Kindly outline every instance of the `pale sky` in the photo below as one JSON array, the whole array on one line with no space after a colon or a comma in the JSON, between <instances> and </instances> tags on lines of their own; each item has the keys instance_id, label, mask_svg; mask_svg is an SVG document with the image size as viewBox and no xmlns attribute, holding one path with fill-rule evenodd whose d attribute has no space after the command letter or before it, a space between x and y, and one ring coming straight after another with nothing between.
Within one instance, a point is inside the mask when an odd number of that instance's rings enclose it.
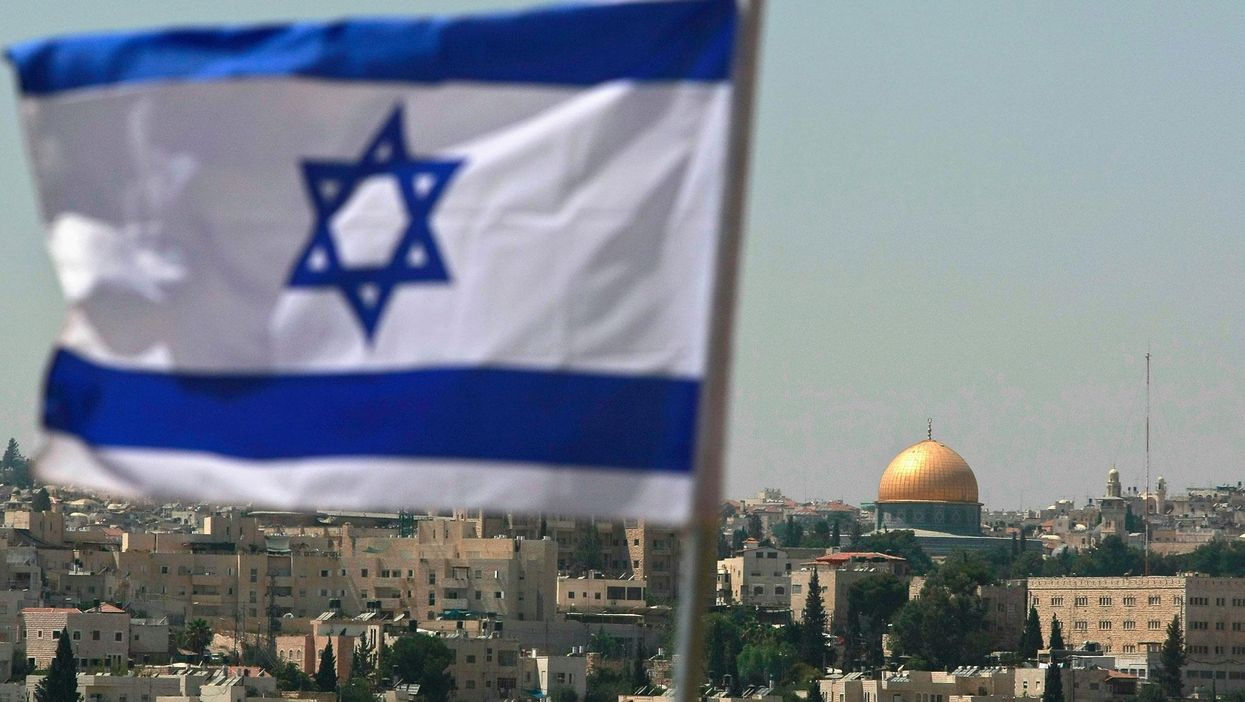
<instances>
[{"instance_id":1,"label":"pale sky","mask_svg":"<svg viewBox=\"0 0 1245 702\"><path fill-rule=\"evenodd\" d=\"M1116 463L1126 486L1144 483L1145 351L1153 352L1152 463L1174 488L1245 478L1245 94L1245 3L843 3L778 0L771 2L764 39L730 426L727 493L738 497L771 485L795 496L872 500L882 469L898 451L924 437L926 417L934 417L934 436L959 451L975 469L987 508L1010 508L1103 494L1106 469ZM14 434L29 451L36 443L36 402L43 365L64 309L43 245L17 122L11 73L4 71L0 90L0 440ZM0 12L0 43L84 30L375 14L455 12L528 3L445 1L97 2L74 0L56 3L8 2Z\"/></svg>"}]
</instances>

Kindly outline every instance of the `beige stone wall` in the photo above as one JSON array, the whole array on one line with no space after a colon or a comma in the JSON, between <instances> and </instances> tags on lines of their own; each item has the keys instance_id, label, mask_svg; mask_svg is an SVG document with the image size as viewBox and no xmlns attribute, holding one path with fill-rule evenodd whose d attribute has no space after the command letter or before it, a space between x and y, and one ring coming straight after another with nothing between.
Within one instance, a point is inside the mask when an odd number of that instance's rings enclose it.
<instances>
[{"instance_id":1,"label":"beige stone wall","mask_svg":"<svg viewBox=\"0 0 1245 702\"><path fill-rule=\"evenodd\" d=\"M110 613L82 612L66 609L38 609L23 611L27 658L34 658L37 669L46 669L54 658L62 630L67 629L75 656L79 661L80 670L107 668L115 662L128 660L129 650L129 615L125 613Z\"/></svg>"},{"instance_id":2,"label":"beige stone wall","mask_svg":"<svg viewBox=\"0 0 1245 702\"><path fill-rule=\"evenodd\" d=\"M1057 614L1063 625L1065 641L1072 646L1087 640L1101 643L1105 652L1125 654L1141 653L1161 646L1166 637L1166 628L1175 616L1181 617L1189 662L1186 667L1187 684L1191 686L1216 684L1220 690L1245 688L1245 628L1245 579L1190 576L1152 576L1111 578L1030 578L1029 583L1030 600L1038 609L1045 639L1049 640L1049 625L1052 614Z\"/></svg>"}]
</instances>

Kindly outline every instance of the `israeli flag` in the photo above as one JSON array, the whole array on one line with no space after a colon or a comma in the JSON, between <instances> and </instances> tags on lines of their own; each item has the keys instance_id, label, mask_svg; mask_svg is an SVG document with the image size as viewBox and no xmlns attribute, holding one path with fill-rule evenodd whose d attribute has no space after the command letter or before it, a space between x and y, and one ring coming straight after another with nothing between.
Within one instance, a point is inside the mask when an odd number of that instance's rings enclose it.
<instances>
[{"instance_id":1,"label":"israeli flag","mask_svg":"<svg viewBox=\"0 0 1245 702\"><path fill-rule=\"evenodd\" d=\"M22 92L21 108L50 248L70 310L47 375L43 422L49 442L38 464L43 479L108 491L293 508L392 509L418 505L631 516L679 523L689 518L698 412L725 175L735 9L731 0L576 6L462 19L366 20L229 29L198 29L54 38L10 48Z\"/></svg>"}]
</instances>

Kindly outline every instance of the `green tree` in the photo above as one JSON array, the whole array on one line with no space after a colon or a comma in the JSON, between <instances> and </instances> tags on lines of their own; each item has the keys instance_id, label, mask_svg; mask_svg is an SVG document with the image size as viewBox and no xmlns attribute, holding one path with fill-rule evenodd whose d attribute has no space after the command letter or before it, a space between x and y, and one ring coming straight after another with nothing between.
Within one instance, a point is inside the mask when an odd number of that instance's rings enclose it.
<instances>
[{"instance_id":1,"label":"green tree","mask_svg":"<svg viewBox=\"0 0 1245 702\"><path fill-rule=\"evenodd\" d=\"M1049 647L1052 651L1057 650L1065 650L1066 648L1062 633L1062 626L1056 615L1052 615L1050 630L1050 636Z\"/></svg>"},{"instance_id":2,"label":"green tree","mask_svg":"<svg viewBox=\"0 0 1245 702\"><path fill-rule=\"evenodd\" d=\"M930 574L926 582L928 586L943 587L955 593L966 594L975 594L981 586L996 584L997 580L992 568L979 554L967 552L956 552L951 555Z\"/></svg>"},{"instance_id":3,"label":"green tree","mask_svg":"<svg viewBox=\"0 0 1245 702\"><path fill-rule=\"evenodd\" d=\"M1163 692L1161 687L1157 684L1147 683L1138 686L1138 690L1135 698L1136 702L1167 702L1167 697ZM1221 696L1221 699L1227 702L1245 702L1245 695L1240 695L1233 697L1231 692Z\"/></svg>"},{"instance_id":4,"label":"green tree","mask_svg":"<svg viewBox=\"0 0 1245 702\"><path fill-rule=\"evenodd\" d=\"M550 702L578 702L578 695L572 688L563 686L554 689L549 696Z\"/></svg>"},{"instance_id":5,"label":"green tree","mask_svg":"<svg viewBox=\"0 0 1245 702\"><path fill-rule=\"evenodd\" d=\"M599 628L598 632L590 636L588 648L589 652L599 653L605 659L617 659L623 657L624 647L622 641L616 637L612 636L606 632L603 627Z\"/></svg>"},{"instance_id":6,"label":"green tree","mask_svg":"<svg viewBox=\"0 0 1245 702\"><path fill-rule=\"evenodd\" d=\"M445 702L448 698L450 687L450 676L446 671L453 661L453 654L441 640L428 635L419 634L400 638L397 642L387 648L388 652L386 656L388 667L381 672L387 677L398 676L403 682L419 684L421 695L431 702Z\"/></svg>"},{"instance_id":7,"label":"green tree","mask_svg":"<svg viewBox=\"0 0 1245 702\"><path fill-rule=\"evenodd\" d=\"M830 545L833 547L841 547L841 532L839 520L835 519L833 523L830 539Z\"/></svg>"},{"instance_id":8,"label":"green tree","mask_svg":"<svg viewBox=\"0 0 1245 702\"><path fill-rule=\"evenodd\" d=\"M1079 574L1090 576L1115 576L1136 575L1144 572L1144 555L1141 550L1129 546L1117 536L1112 535L1103 539L1099 545L1081 555L1077 560L1076 570Z\"/></svg>"},{"instance_id":9,"label":"green tree","mask_svg":"<svg viewBox=\"0 0 1245 702\"><path fill-rule=\"evenodd\" d=\"M760 541L764 534L762 521L759 515L754 513L750 515L747 520L747 527L748 537Z\"/></svg>"},{"instance_id":10,"label":"green tree","mask_svg":"<svg viewBox=\"0 0 1245 702\"><path fill-rule=\"evenodd\" d=\"M586 678L586 685L587 689L584 702L617 702L620 695L626 695L634 692L629 683L626 676L617 671L602 667L597 669Z\"/></svg>"},{"instance_id":11,"label":"green tree","mask_svg":"<svg viewBox=\"0 0 1245 702\"><path fill-rule=\"evenodd\" d=\"M976 592L959 591L927 581L919 596L906 604L895 617L892 629L894 649L897 654L912 657L912 667L927 666L931 669L946 670L962 665L979 664L988 652L989 641L985 629L985 608Z\"/></svg>"},{"instance_id":12,"label":"green tree","mask_svg":"<svg viewBox=\"0 0 1245 702\"><path fill-rule=\"evenodd\" d=\"M1040 624L1039 616L1035 606L1031 606L1026 621L1019 643L1018 650L1021 657L1025 659L1035 659L1039 649L1043 648L1043 642Z\"/></svg>"},{"instance_id":13,"label":"green tree","mask_svg":"<svg viewBox=\"0 0 1245 702\"><path fill-rule=\"evenodd\" d=\"M733 532L732 536L731 545L732 553L736 553L743 549L745 540L748 538L748 532L744 529L738 529Z\"/></svg>"},{"instance_id":14,"label":"green tree","mask_svg":"<svg viewBox=\"0 0 1245 702\"><path fill-rule=\"evenodd\" d=\"M824 698L821 693L820 685L818 679L814 679L809 681L806 693L806 702L824 702Z\"/></svg>"},{"instance_id":15,"label":"green tree","mask_svg":"<svg viewBox=\"0 0 1245 702\"><path fill-rule=\"evenodd\" d=\"M213 638L213 633L207 621L201 618L197 618L187 623L182 635L182 643L185 648L199 656L201 662L204 658L206 650Z\"/></svg>"},{"instance_id":16,"label":"green tree","mask_svg":"<svg viewBox=\"0 0 1245 702\"><path fill-rule=\"evenodd\" d=\"M317 687L315 681L295 664L287 661L277 663L273 670L273 675L276 680L278 689L284 691L316 691Z\"/></svg>"},{"instance_id":17,"label":"green tree","mask_svg":"<svg viewBox=\"0 0 1245 702\"><path fill-rule=\"evenodd\" d=\"M854 548L854 547L858 546L862 538L862 532L859 520L852 518L849 525L849 546ZM865 549L856 549L859 550L867 550Z\"/></svg>"},{"instance_id":18,"label":"green tree","mask_svg":"<svg viewBox=\"0 0 1245 702\"><path fill-rule=\"evenodd\" d=\"M0 458L0 470L6 474L8 481L19 487L28 487L32 485L29 469L29 460L21 452L17 442L14 438L10 438L3 454Z\"/></svg>"},{"instance_id":19,"label":"green tree","mask_svg":"<svg viewBox=\"0 0 1245 702\"><path fill-rule=\"evenodd\" d=\"M360 638L360 643L352 649L351 669L351 678L370 678L374 672L376 660L371 642L365 636Z\"/></svg>"},{"instance_id":20,"label":"green tree","mask_svg":"<svg viewBox=\"0 0 1245 702\"><path fill-rule=\"evenodd\" d=\"M757 685L767 685L769 680L779 681L784 679L791 668L798 660L796 650L788 642L767 641L759 643L747 643L738 655L737 667L742 684Z\"/></svg>"},{"instance_id":21,"label":"green tree","mask_svg":"<svg viewBox=\"0 0 1245 702\"><path fill-rule=\"evenodd\" d=\"M878 573L863 578L850 586L848 590L849 620L849 641L854 640L860 642L854 663L862 662L873 667L882 666L883 660L882 637L894 616L908 601L908 588L903 581L890 573Z\"/></svg>"},{"instance_id":22,"label":"green tree","mask_svg":"<svg viewBox=\"0 0 1245 702\"><path fill-rule=\"evenodd\" d=\"M788 548L799 547L803 538L803 528L801 524L795 521L794 517L789 515L786 521L782 542L783 546Z\"/></svg>"},{"instance_id":23,"label":"green tree","mask_svg":"<svg viewBox=\"0 0 1245 702\"><path fill-rule=\"evenodd\" d=\"M77 678L77 660L73 651L68 630L64 628L60 633L55 657L52 662L47 675L37 684L34 695L36 702L79 702L82 698L78 691Z\"/></svg>"},{"instance_id":24,"label":"green tree","mask_svg":"<svg viewBox=\"0 0 1245 702\"><path fill-rule=\"evenodd\" d=\"M733 680L738 677L736 666L738 652L738 642L742 635L740 627L730 615L722 613L709 614L706 620L706 673L710 682L715 685L724 684L727 679Z\"/></svg>"},{"instance_id":25,"label":"green tree","mask_svg":"<svg viewBox=\"0 0 1245 702\"><path fill-rule=\"evenodd\" d=\"M826 649L825 636L828 620L823 601L818 571L815 567L811 572L802 612L801 635L798 651L798 659L821 671L826 667L825 654Z\"/></svg>"},{"instance_id":26,"label":"green tree","mask_svg":"<svg viewBox=\"0 0 1245 702\"><path fill-rule=\"evenodd\" d=\"M51 510L52 506L50 496L46 488L42 487L34 493L31 503L31 508L33 512L43 512Z\"/></svg>"},{"instance_id":27,"label":"green tree","mask_svg":"<svg viewBox=\"0 0 1245 702\"><path fill-rule=\"evenodd\" d=\"M1160 665L1156 679L1165 694L1171 698L1179 698L1183 696L1183 669L1186 662L1186 655L1180 618L1177 614L1168 625L1166 631L1166 639L1163 645L1160 656Z\"/></svg>"},{"instance_id":28,"label":"green tree","mask_svg":"<svg viewBox=\"0 0 1245 702\"><path fill-rule=\"evenodd\" d=\"M925 574L932 569L932 561L916 540L914 532L910 530L896 530L884 532L875 532L865 536L854 537L843 550L857 552L874 551L905 558L915 574ZM854 529L859 530L859 522L853 521Z\"/></svg>"},{"instance_id":29,"label":"green tree","mask_svg":"<svg viewBox=\"0 0 1245 702\"><path fill-rule=\"evenodd\" d=\"M336 659L333 648L332 640L330 639L320 654L318 666L314 679L317 686L321 692L331 692L336 690L338 680Z\"/></svg>"},{"instance_id":30,"label":"green tree","mask_svg":"<svg viewBox=\"0 0 1245 702\"><path fill-rule=\"evenodd\" d=\"M376 692L375 687L371 681L364 677L351 675L353 676L339 688L338 699L339 702L375 702L375 696Z\"/></svg>"},{"instance_id":31,"label":"green tree","mask_svg":"<svg viewBox=\"0 0 1245 702\"><path fill-rule=\"evenodd\" d=\"M572 570L579 572L597 571L602 569L605 564L602 555L603 544L598 531L594 525L582 531L576 541L571 557Z\"/></svg>"},{"instance_id":32,"label":"green tree","mask_svg":"<svg viewBox=\"0 0 1245 702\"><path fill-rule=\"evenodd\" d=\"M1058 664L1052 662L1047 668L1045 674L1042 697L1042 702L1063 702L1064 698L1063 691L1061 670Z\"/></svg>"},{"instance_id":33,"label":"green tree","mask_svg":"<svg viewBox=\"0 0 1245 702\"><path fill-rule=\"evenodd\" d=\"M818 547L822 547L829 546L832 530L830 522L824 519L820 519L814 523L812 537Z\"/></svg>"}]
</instances>

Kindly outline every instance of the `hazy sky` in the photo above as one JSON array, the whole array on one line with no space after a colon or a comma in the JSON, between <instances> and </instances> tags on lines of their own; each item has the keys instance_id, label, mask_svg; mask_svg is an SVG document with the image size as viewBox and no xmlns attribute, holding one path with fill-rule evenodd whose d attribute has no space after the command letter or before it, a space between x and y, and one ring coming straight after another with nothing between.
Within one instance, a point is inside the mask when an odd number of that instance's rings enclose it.
<instances>
[{"instance_id":1,"label":"hazy sky","mask_svg":"<svg viewBox=\"0 0 1245 702\"><path fill-rule=\"evenodd\" d=\"M975 469L987 507L1013 507L1102 494L1106 469L1117 463L1126 485L1144 483L1144 353L1153 351L1153 466L1176 487L1245 479L1245 50L1245 3L842 3L776 0L767 14L738 337L727 488L735 496L773 485L797 497L873 498L880 473L896 452L924 437L926 417L934 417L934 435L960 452ZM41 368L62 316L62 303L43 246L16 118L11 73L0 78L0 429L32 447ZM351 14L431 13L528 4L491 2L162 2L8 2L0 12L0 42L81 30L221 21L237 22Z\"/></svg>"}]
</instances>

